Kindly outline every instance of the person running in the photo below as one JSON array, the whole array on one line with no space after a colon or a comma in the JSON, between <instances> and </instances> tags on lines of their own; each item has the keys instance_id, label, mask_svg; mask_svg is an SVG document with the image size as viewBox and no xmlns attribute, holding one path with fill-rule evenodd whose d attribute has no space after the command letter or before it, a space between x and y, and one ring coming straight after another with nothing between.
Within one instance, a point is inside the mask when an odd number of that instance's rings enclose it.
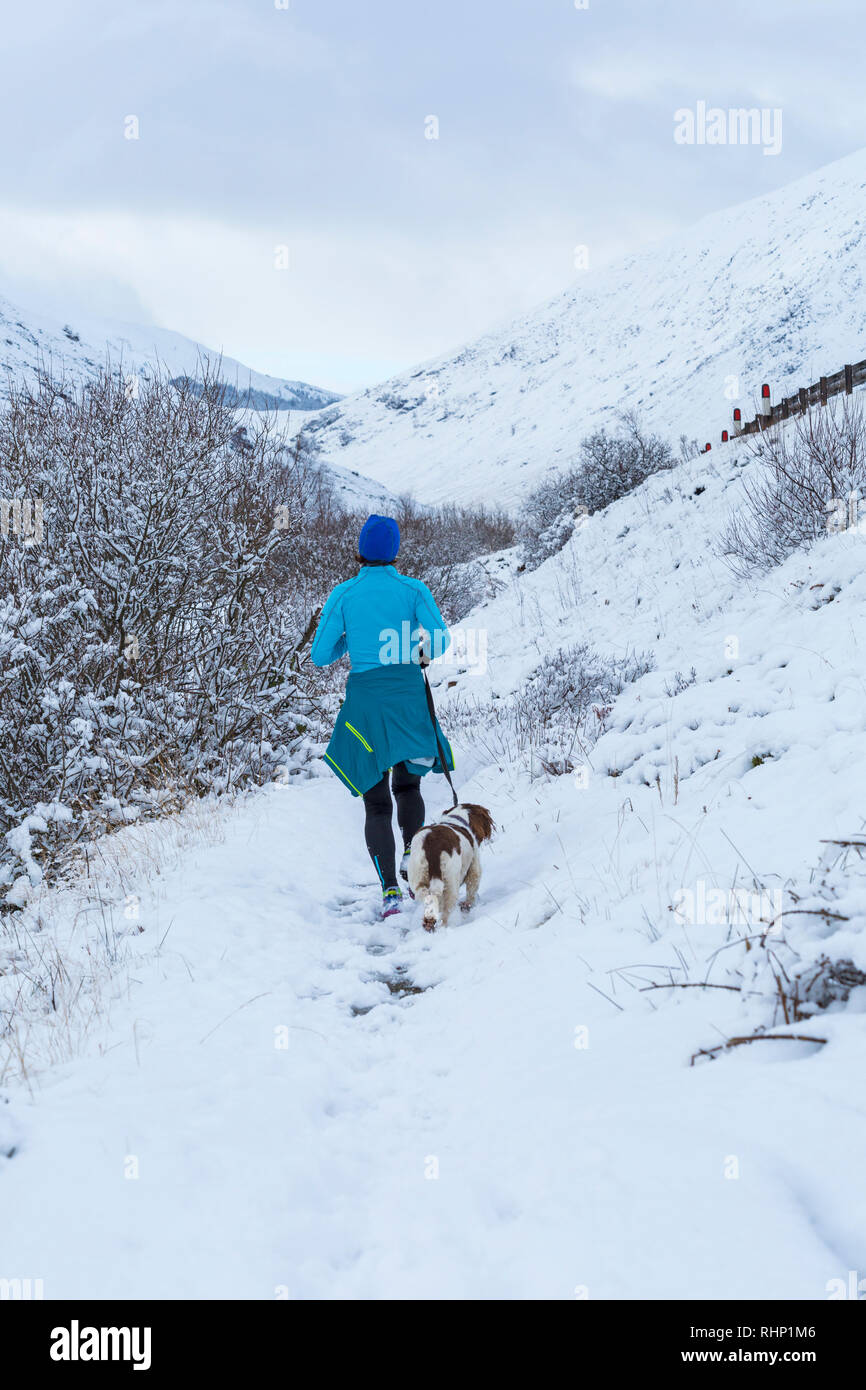
<instances>
[{"instance_id":1,"label":"person running","mask_svg":"<svg viewBox=\"0 0 866 1390\"><path fill-rule=\"evenodd\" d=\"M383 918L402 910L392 819L392 791L403 845L400 875L406 881L410 842L424 822L425 810L419 782L428 771L443 772L440 748L449 772L454 768L453 753L428 705L423 667L450 645L450 632L427 585L398 572L394 564L401 541L396 520L371 514L360 532L358 551L359 574L335 587L324 605L311 649L312 664L324 667L348 654L352 666L344 697L324 759L352 794L363 798L366 812L365 840L383 891Z\"/></svg>"}]
</instances>

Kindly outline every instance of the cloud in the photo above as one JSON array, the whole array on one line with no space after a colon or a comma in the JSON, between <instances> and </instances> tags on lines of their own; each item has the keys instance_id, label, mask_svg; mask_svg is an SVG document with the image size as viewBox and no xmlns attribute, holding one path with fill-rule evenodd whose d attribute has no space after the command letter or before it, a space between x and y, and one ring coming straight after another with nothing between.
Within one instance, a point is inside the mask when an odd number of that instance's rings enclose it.
<instances>
[{"instance_id":1,"label":"cloud","mask_svg":"<svg viewBox=\"0 0 866 1390\"><path fill-rule=\"evenodd\" d=\"M573 280L573 246L587 243L595 266L719 207L762 193L848 151L866 112L859 81L857 12L848 0L826 0L820 27L802 0L730 0L724 11L650 7L635 0L578 11L562 0L438 0L435 7L380 0L374 8L349 0L291 0L287 11L266 0L143 0L133 5L86 0L76 7L47 0L40 7L15 6L3 25L7 80L0 91L0 119L6 132L1 223L4 260L20 285L100 303L102 312L141 313L252 362L285 362L285 374L305 376L331 362L343 386L444 350L547 297ZM673 143L673 111L700 98L722 105L783 105L785 145L778 161L749 149L685 149ZM289 243L294 269L283 282L272 269L273 246ZM124 139L124 117L137 115L140 139ZM439 118L439 140L425 140L425 117Z\"/></svg>"}]
</instances>

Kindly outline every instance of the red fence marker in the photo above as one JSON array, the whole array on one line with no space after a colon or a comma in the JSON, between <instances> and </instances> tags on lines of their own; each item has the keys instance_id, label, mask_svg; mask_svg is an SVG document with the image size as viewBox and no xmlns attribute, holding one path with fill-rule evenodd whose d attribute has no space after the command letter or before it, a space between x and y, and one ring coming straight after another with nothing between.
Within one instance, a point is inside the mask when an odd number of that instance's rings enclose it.
<instances>
[{"instance_id":1,"label":"red fence marker","mask_svg":"<svg viewBox=\"0 0 866 1390\"><path fill-rule=\"evenodd\" d=\"M783 398L775 409L772 404L770 383L762 383L758 411L754 419L744 423L741 407L733 408L733 436L759 432L777 419L789 419L798 409L805 413L814 405L826 406L830 397L841 393L852 394L856 386L866 385L866 359L855 364L847 364L831 377L824 376L808 387L801 387L789 397ZM720 442L725 443L730 439L729 432L723 429ZM708 441L700 453L710 452L712 446Z\"/></svg>"},{"instance_id":2,"label":"red fence marker","mask_svg":"<svg viewBox=\"0 0 866 1390\"><path fill-rule=\"evenodd\" d=\"M761 399L760 414L767 418L772 418L772 408L770 388L769 384L763 383L761 390Z\"/></svg>"}]
</instances>

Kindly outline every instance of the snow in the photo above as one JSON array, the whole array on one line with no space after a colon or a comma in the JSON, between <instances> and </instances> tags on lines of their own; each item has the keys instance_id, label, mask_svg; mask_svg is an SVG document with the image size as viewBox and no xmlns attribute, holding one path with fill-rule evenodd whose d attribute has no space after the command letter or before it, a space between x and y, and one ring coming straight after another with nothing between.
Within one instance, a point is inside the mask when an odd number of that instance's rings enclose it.
<instances>
[{"instance_id":1,"label":"snow","mask_svg":"<svg viewBox=\"0 0 866 1390\"><path fill-rule=\"evenodd\" d=\"M570 776L547 777L501 726L463 725L454 742L460 798L489 806L500 830L484 856L479 904L446 930L425 934L417 907L382 924L358 804L324 768L232 803L201 803L167 822L124 826L100 842L80 880L34 890L0 937L0 1019L14 1002L22 1018L0 1063L0 1276L43 1279L46 1297L321 1299L826 1298L835 1281L866 1273L866 1190L863 1185L866 985L787 1023L778 986L829 959L866 972L866 863L826 841L864 838L866 534L834 533L753 582L735 578L718 556L718 540L756 465L737 440L654 478L580 526L562 553L523 575L504 557L501 589L463 621L485 661L432 667L442 727L457 726L457 701L506 702L545 657L581 641L610 656L649 652L653 668L623 689ZM706 224L693 242L738 229L758 286L758 232L792 256L842 222L806 207L814 185L841 209L866 168L859 155L772 199ZM816 288L789 343L792 363L827 348L841 362L862 295L822 318ZM459 473L499 493L491 437L471 411L436 434L441 458L464 431ZM573 417L550 408L533 467L573 430ZM430 447L419 429L404 459L434 493ZM381 452L383 479L413 427L394 409L393 454ZM724 367L723 356L690 376L696 404ZM450 803L443 781L425 781L428 817ZM750 333L761 314L746 304L737 321ZM816 249L808 278L829 285ZM732 1037L761 1040L713 1052ZM613 316L610 344L627 341Z\"/></svg>"},{"instance_id":2,"label":"snow","mask_svg":"<svg viewBox=\"0 0 866 1390\"><path fill-rule=\"evenodd\" d=\"M32 1100L10 1085L19 1149L3 1170L2 1269L45 1280L46 1297L441 1298L817 1298L866 1262L866 1204L861 1173L866 1117L856 1098L866 1056L863 989L795 1030L826 1043L757 1043L690 1066L694 1054L774 1023L771 992L749 976L740 937L759 931L675 912L681 890L781 889L808 881L825 839L863 829L854 794L866 771L862 726L863 536L833 535L750 589L714 559L712 542L751 465L734 449L655 478L580 529L564 553L511 583L468 620L486 626L487 673L442 668L441 716L460 689L504 695L552 648L580 637L606 650L652 649L656 668L622 692L590 757L590 776L539 779L521 758L491 764L477 744L457 745L461 798L489 805L499 825L474 913L433 936L421 931L418 909L380 924L358 806L326 772L217 810L218 834L190 844L159 872L123 882L136 907L114 973L83 1046L34 1077ZM80 956L97 924L70 887L36 906L68 960ZM866 892L851 885L838 949L863 962ZM129 857L145 863L152 825L121 830ZM681 982L744 983L753 992L659 987ZM427 784L428 815L446 807L444 787Z\"/></svg>"},{"instance_id":3,"label":"snow","mask_svg":"<svg viewBox=\"0 0 866 1390\"><path fill-rule=\"evenodd\" d=\"M821 1297L826 1281L861 1265L866 1214L859 1171L864 1119L846 1103L833 1046L792 1066L748 1056L690 1070L683 1059L706 1025L701 998L651 1008L646 997L619 988L608 969L647 959L647 935L626 897L610 897L609 840L618 814L614 796L563 855L554 837L563 799L507 811L503 843L489 855L484 907L457 929L433 935L371 922L369 874L360 845L358 809L336 782L316 779L289 790L275 788L225 818L225 842L196 850L141 904L142 946L96 1051L43 1077L19 1155L5 1163L2 1268L45 1279L45 1297L544 1298L600 1297ZM550 915L563 871L575 873L597 910L583 921L576 900ZM470 788L475 796L507 805L517 788L488 776ZM381 981L401 973L426 992L400 998ZM734 1013L726 998L713 1004L713 1022L724 1028ZM336 888L327 867L337 846L346 867ZM807 1086L812 1122L804 1128L797 1102ZM615 877L625 882L635 861L632 848ZM731 1155L741 1164L737 1181L723 1176ZM589 1046L575 1047L576 1028L588 1028ZM832 1187L816 1176L833 1169Z\"/></svg>"},{"instance_id":4,"label":"snow","mask_svg":"<svg viewBox=\"0 0 866 1390\"><path fill-rule=\"evenodd\" d=\"M584 272L573 287L529 315L493 331L476 342L312 415L304 428L317 431L327 459L358 469L399 493L410 483L421 502L490 500L510 506L551 468L574 460L580 440L622 408L637 408L648 425L675 441L683 434L716 444L737 403L749 419L762 382L771 383L774 400L864 357L866 302L863 290L866 148L768 195L702 219L683 233L599 271Z\"/></svg>"}]
</instances>

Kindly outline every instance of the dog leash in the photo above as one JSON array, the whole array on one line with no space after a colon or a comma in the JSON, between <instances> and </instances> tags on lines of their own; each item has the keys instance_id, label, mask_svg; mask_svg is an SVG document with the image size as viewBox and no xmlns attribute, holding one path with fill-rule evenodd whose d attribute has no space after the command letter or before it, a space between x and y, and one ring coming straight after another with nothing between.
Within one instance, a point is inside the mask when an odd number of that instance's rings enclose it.
<instances>
[{"instance_id":1,"label":"dog leash","mask_svg":"<svg viewBox=\"0 0 866 1390\"><path fill-rule=\"evenodd\" d=\"M426 668L422 668L425 682L427 703L441 766L453 796L453 807L458 806L459 802L452 780L448 766L448 761L439 736L435 709L432 691L427 674Z\"/></svg>"}]
</instances>

